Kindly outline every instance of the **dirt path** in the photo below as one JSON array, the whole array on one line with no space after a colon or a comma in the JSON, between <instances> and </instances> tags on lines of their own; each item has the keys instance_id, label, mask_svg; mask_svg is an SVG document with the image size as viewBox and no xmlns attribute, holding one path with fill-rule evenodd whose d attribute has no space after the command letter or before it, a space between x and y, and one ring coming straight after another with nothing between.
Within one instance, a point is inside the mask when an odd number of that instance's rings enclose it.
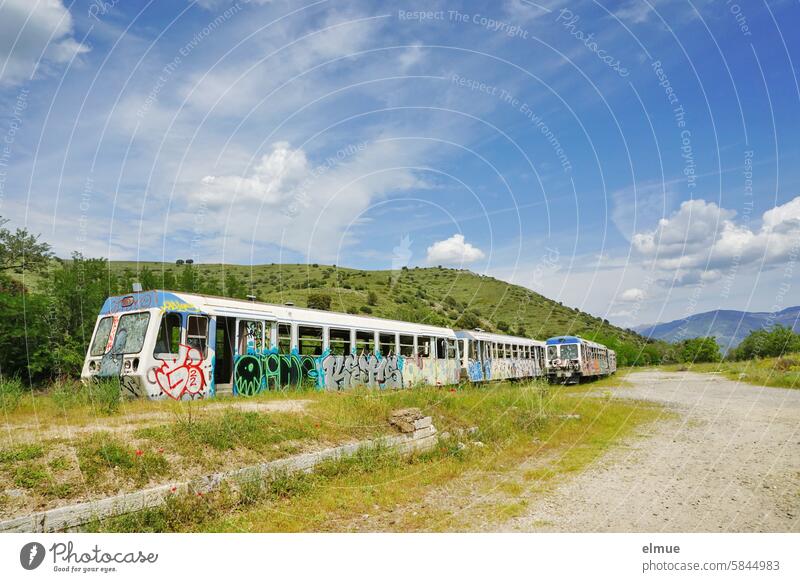
<instances>
[{"instance_id":1,"label":"dirt path","mask_svg":"<svg viewBox=\"0 0 800 582\"><path fill-rule=\"evenodd\" d=\"M661 422L648 428L648 432L611 451L581 474L550 493L533 495L524 514L489 528L494 530L591 532L600 531L779 532L800 531L800 390L763 388L735 382L716 375L651 371L632 373L626 379L632 387L614 390L614 397L657 401L676 411L680 418Z\"/></svg>"}]
</instances>

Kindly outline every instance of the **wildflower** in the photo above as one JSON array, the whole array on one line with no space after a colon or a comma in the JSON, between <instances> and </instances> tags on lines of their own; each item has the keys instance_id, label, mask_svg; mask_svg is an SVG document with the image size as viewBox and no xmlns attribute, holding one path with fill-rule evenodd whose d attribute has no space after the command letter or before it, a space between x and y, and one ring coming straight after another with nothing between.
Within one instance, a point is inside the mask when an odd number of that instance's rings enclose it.
<instances>
[{"instance_id":1,"label":"wildflower","mask_svg":"<svg viewBox=\"0 0 800 582\"><path fill-rule=\"evenodd\" d=\"M138 448L135 452L135 454L138 458L139 457L143 455L143 451L139 449Z\"/></svg>"}]
</instances>

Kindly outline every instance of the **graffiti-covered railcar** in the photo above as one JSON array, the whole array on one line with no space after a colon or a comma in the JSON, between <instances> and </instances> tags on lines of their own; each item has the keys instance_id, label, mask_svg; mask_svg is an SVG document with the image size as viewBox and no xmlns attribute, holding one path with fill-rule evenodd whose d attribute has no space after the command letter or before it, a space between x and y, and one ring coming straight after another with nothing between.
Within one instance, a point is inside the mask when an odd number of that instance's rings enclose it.
<instances>
[{"instance_id":1,"label":"graffiti-covered railcar","mask_svg":"<svg viewBox=\"0 0 800 582\"><path fill-rule=\"evenodd\" d=\"M82 379L118 377L124 392L130 395L152 398L195 399L225 392L250 396L269 389L305 386L336 390L358 385L381 387L407 387L417 384L445 385L457 383L460 377L461 361L455 332L447 328L332 312L168 291L147 291L107 299L98 318L82 372Z\"/></svg>"},{"instance_id":2,"label":"graffiti-covered railcar","mask_svg":"<svg viewBox=\"0 0 800 582\"><path fill-rule=\"evenodd\" d=\"M476 330L474 331L456 331L456 336L459 340L459 346L462 357L462 367L472 382L482 382L498 380L534 378L544 376L545 364L545 342L524 338L495 334Z\"/></svg>"},{"instance_id":3,"label":"graffiti-covered railcar","mask_svg":"<svg viewBox=\"0 0 800 582\"><path fill-rule=\"evenodd\" d=\"M584 379L589 379L609 375L616 372L616 355L614 351L601 344L584 339L578 336L558 336L546 340L547 351L546 362L548 379L555 383L577 383Z\"/></svg>"}]
</instances>

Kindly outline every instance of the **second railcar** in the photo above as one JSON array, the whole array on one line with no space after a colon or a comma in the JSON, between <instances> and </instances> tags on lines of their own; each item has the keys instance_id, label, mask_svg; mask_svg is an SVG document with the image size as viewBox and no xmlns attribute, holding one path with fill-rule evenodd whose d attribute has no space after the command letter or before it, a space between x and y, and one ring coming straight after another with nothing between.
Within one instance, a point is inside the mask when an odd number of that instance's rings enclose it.
<instances>
[{"instance_id":1,"label":"second railcar","mask_svg":"<svg viewBox=\"0 0 800 582\"><path fill-rule=\"evenodd\" d=\"M546 367L548 379L554 383L577 383L585 379L596 378L616 373L616 355L614 351L601 344L584 339L579 336L558 336L546 339Z\"/></svg>"},{"instance_id":2,"label":"second railcar","mask_svg":"<svg viewBox=\"0 0 800 582\"><path fill-rule=\"evenodd\" d=\"M545 343L541 341L485 332L477 330L473 331L456 331L462 359L462 370L465 370L470 381L475 382L543 377L545 368Z\"/></svg>"}]
</instances>

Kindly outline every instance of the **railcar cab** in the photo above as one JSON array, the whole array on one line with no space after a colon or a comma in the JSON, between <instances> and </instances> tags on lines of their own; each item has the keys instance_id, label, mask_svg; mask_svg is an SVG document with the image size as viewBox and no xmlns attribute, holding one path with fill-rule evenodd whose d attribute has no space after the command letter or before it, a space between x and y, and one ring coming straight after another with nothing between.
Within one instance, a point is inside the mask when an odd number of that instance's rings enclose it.
<instances>
[{"instance_id":1,"label":"railcar cab","mask_svg":"<svg viewBox=\"0 0 800 582\"><path fill-rule=\"evenodd\" d=\"M577 336L558 336L545 340L547 352L546 357L547 375L549 382L570 383L579 383L581 376L581 347L582 339Z\"/></svg>"},{"instance_id":2,"label":"railcar cab","mask_svg":"<svg viewBox=\"0 0 800 582\"><path fill-rule=\"evenodd\" d=\"M583 379L613 374L616 370L616 357L614 352L603 345L583 339L579 336L558 336L546 340L547 350L547 375L549 380L554 383L578 383Z\"/></svg>"},{"instance_id":3,"label":"railcar cab","mask_svg":"<svg viewBox=\"0 0 800 582\"><path fill-rule=\"evenodd\" d=\"M217 347L208 341L215 336L215 320L207 313L178 295L164 291L149 291L108 298L101 309L87 353L81 375L84 382L96 379L118 378L123 395L135 397L186 399L202 398L213 394L214 386L211 376Z\"/></svg>"}]
</instances>

